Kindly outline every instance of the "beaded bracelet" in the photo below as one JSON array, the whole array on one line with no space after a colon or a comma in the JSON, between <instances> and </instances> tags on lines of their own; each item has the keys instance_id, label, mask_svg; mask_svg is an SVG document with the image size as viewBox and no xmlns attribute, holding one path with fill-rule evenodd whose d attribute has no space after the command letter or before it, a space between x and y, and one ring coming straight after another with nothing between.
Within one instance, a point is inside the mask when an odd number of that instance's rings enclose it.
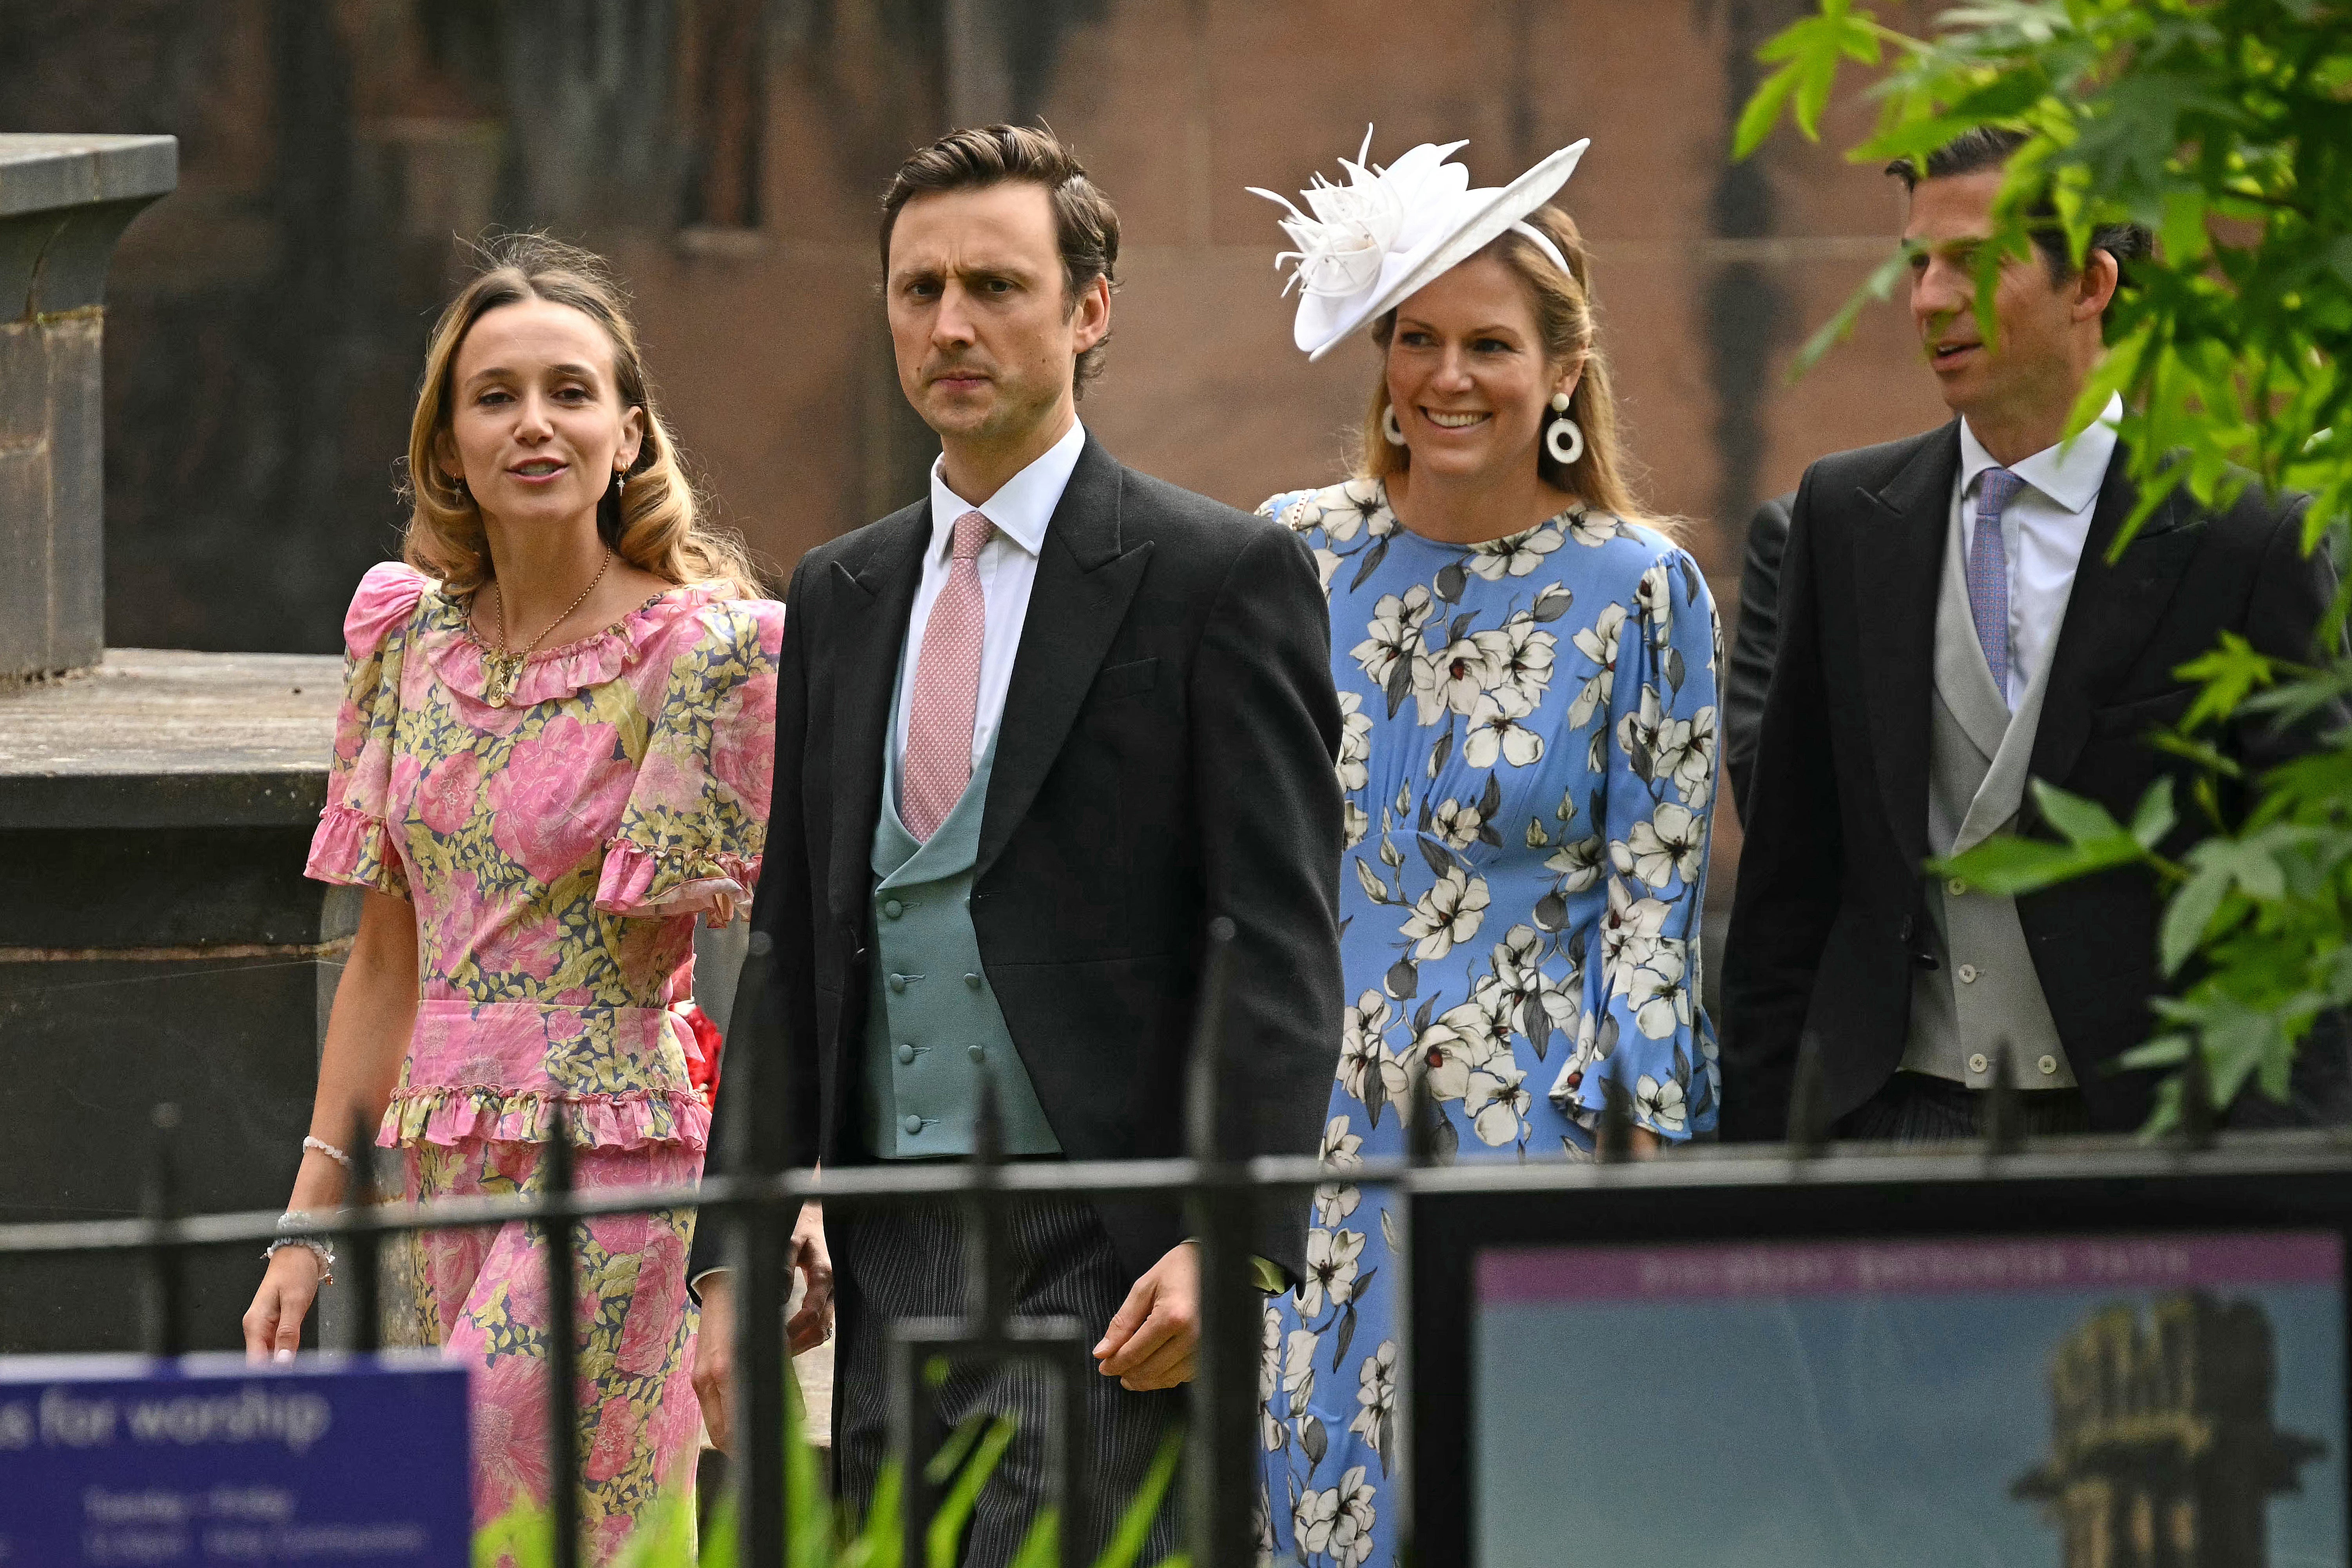
<instances>
[{"instance_id":1,"label":"beaded bracelet","mask_svg":"<svg viewBox=\"0 0 2352 1568\"><path fill-rule=\"evenodd\" d=\"M335 1283L333 1272L335 1255L331 1243L322 1237L281 1235L266 1247L262 1256L266 1263L280 1249L289 1247L299 1247L311 1251L321 1266L320 1286ZM295 1223L307 1221L307 1216L290 1211L281 1216L278 1223L281 1232Z\"/></svg>"},{"instance_id":2,"label":"beaded bracelet","mask_svg":"<svg viewBox=\"0 0 2352 1568\"><path fill-rule=\"evenodd\" d=\"M314 1150L324 1154L348 1172L353 1169L353 1162L352 1156L342 1150L315 1136L306 1136L302 1142L302 1146L306 1151Z\"/></svg>"}]
</instances>

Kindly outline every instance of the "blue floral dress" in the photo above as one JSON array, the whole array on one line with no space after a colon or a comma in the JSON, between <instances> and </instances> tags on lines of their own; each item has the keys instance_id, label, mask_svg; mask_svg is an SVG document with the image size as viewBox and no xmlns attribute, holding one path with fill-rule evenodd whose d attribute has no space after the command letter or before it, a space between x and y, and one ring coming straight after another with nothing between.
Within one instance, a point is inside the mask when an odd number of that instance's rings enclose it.
<instances>
[{"instance_id":1,"label":"blue floral dress","mask_svg":"<svg viewBox=\"0 0 2352 1568\"><path fill-rule=\"evenodd\" d=\"M1692 558L1654 531L1577 506L1525 532L1466 547L1429 541L1401 527L1377 479L1274 497L1263 507L1313 546L1330 601L1333 674L1347 723L1338 766L1347 798L1340 929L1349 1004L1322 1152L1336 1179L1317 1190L1304 1286L1266 1308L1261 1381L1265 1550L1314 1568L1391 1563L1397 1342L1389 1192L1344 1179L1364 1155L1401 1152L1411 1083L1424 1075L1438 1108L1441 1158L1587 1158L1611 1083L1629 1096L1636 1123L1675 1141L1715 1127L1719 1079L1712 1030L1699 1007L1698 937L1717 759L1717 628L1710 593Z\"/></svg>"}]
</instances>

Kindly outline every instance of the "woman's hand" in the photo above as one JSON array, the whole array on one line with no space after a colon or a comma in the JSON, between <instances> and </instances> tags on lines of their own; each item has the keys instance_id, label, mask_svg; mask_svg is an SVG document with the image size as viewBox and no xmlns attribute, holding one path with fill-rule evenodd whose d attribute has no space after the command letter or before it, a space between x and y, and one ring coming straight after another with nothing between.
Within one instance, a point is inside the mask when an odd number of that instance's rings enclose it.
<instances>
[{"instance_id":1,"label":"woman's hand","mask_svg":"<svg viewBox=\"0 0 2352 1568\"><path fill-rule=\"evenodd\" d=\"M248 1362L255 1363L291 1359L299 1347L303 1322L318 1294L322 1266L316 1253L305 1246L280 1247L271 1257L261 1285L241 1322Z\"/></svg>"},{"instance_id":2,"label":"woman's hand","mask_svg":"<svg viewBox=\"0 0 2352 1568\"><path fill-rule=\"evenodd\" d=\"M824 1229L822 1205L812 1201L803 1205L792 1239L791 1266L802 1273L804 1288L802 1302L787 1322L788 1353L797 1356L824 1343L834 1332L834 1279Z\"/></svg>"}]
</instances>

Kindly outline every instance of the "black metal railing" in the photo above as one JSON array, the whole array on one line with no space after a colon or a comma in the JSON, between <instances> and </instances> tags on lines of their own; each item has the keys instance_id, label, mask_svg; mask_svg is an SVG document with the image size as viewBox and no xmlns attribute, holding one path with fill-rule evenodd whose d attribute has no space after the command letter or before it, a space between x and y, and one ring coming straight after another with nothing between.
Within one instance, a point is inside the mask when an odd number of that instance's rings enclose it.
<instances>
[{"instance_id":1,"label":"black metal railing","mask_svg":"<svg viewBox=\"0 0 2352 1568\"><path fill-rule=\"evenodd\" d=\"M968 1162L813 1169L757 1169L757 1161L697 1184L575 1192L568 1124L560 1106L544 1157L544 1192L377 1205L363 1158L337 1215L289 1226L275 1210L187 1216L175 1207L174 1114L159 1108L145 1215L138 1218L0 1225L0 1261L40 1254L140 1254L147 1278L143 1348L160 1357L185 1348L182 1261L193 1250L257 1243L292 1233L342 1241L352 1298L346 1348L367 1352L381 1344L378 1243L406 1232L525 1222L549 1230L551 1324L573 1322L572 1226L592 1216L687 1208L731 1229L738 1303L736 1477L742 1568L782 1568L795 1527L785 1478L787 1237L805 1201L854 1210L950 1200L962 1206L971 1254L966 1317L904 1325L892 1349L893 1440L906 1482L907 1562L912 1565L934 1500L922 1484L922 1362L936 1355L1039 1360L1061 1379L1060 1430L1050 1435L1055 1495L1074 1525L1087 1493L1083 1379L1095 1374L1077 1324L1015 1317L1002 1260L1005 1205L1031 1196L1181 1200L1202 1253L1203 1317L1199 1371L1192 1384L1185 1514L1192 1562L1201 1568L1246 1568L1256 1561L1257 1411L1263 1310L1248 1249L1257 1205L1298 1202L1336 1174L1314 1157L1251 1157L1237 1143L1224 1038L1220 1026L1234 931L1221 920L1210 934L1189 1095L1185 1156L1112 1162L1004 1162L994 1093L983 1077L973 1157ZM1596 1162L1441 1163L1432 1156L1438 1110L1417 1078L1403 1113L1409 1146L1402 1157L1360 1157L1343 1179L1398 1190L1391 1279L1400 1326L1408 1323L1414 1195L1528 1194L1621 1184L1687 1187L1692 1204L1706 1204L1710 1189L1757 1182L1760 1166L1800 1180L1828 1141L1817 1063L1800 1061L1787 1144L1629 1164L1631 1105L1612 1091L1598 1133ZM548 1336L553 1477L578 1477L575 1336L560 1331ZM2005 1048L1980 1159L2013 1161L2024 1145ZM554 1562L570 1568L580 1560L577 1482L551 1487ZM772 959L764 936L754 936L732 1017L749 1019ZM2214 1119L2201 1074L2187 1085L2189 1147L2210 1143ZM770 1087L738 1051L729 1060L735 1102ZM1396 1487L1389 1504L1405 1555L1412 1540L1410 1483ZM1397 1406L1412 1408L1412 1334L1398 1335ZM1411 1476L1410 1420L1398 1425L1395 1474ZM1063 1529L1060 1560L1070 1563L1080 1531ZM360 1124L352 1147L373 1147L373 1128Z\"/></svg>"}]
</instances>

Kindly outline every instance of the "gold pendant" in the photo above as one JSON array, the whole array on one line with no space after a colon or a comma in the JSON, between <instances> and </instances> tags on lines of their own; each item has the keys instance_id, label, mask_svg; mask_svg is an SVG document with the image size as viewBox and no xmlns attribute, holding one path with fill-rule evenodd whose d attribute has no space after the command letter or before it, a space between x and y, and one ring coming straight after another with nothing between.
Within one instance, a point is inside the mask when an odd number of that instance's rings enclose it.
<instances>
[{"instance_id":1,"label":"gold pendant","mask_svg":"<svg viewBox=\"0 0 2352 1568\"><path fill-rule=\"evenodd\" d=\"M499 708L505 706L521 671L523 660L486 651L484 655L485 677L484 700L491 707Z\"/></svg>"}]
</instances>

